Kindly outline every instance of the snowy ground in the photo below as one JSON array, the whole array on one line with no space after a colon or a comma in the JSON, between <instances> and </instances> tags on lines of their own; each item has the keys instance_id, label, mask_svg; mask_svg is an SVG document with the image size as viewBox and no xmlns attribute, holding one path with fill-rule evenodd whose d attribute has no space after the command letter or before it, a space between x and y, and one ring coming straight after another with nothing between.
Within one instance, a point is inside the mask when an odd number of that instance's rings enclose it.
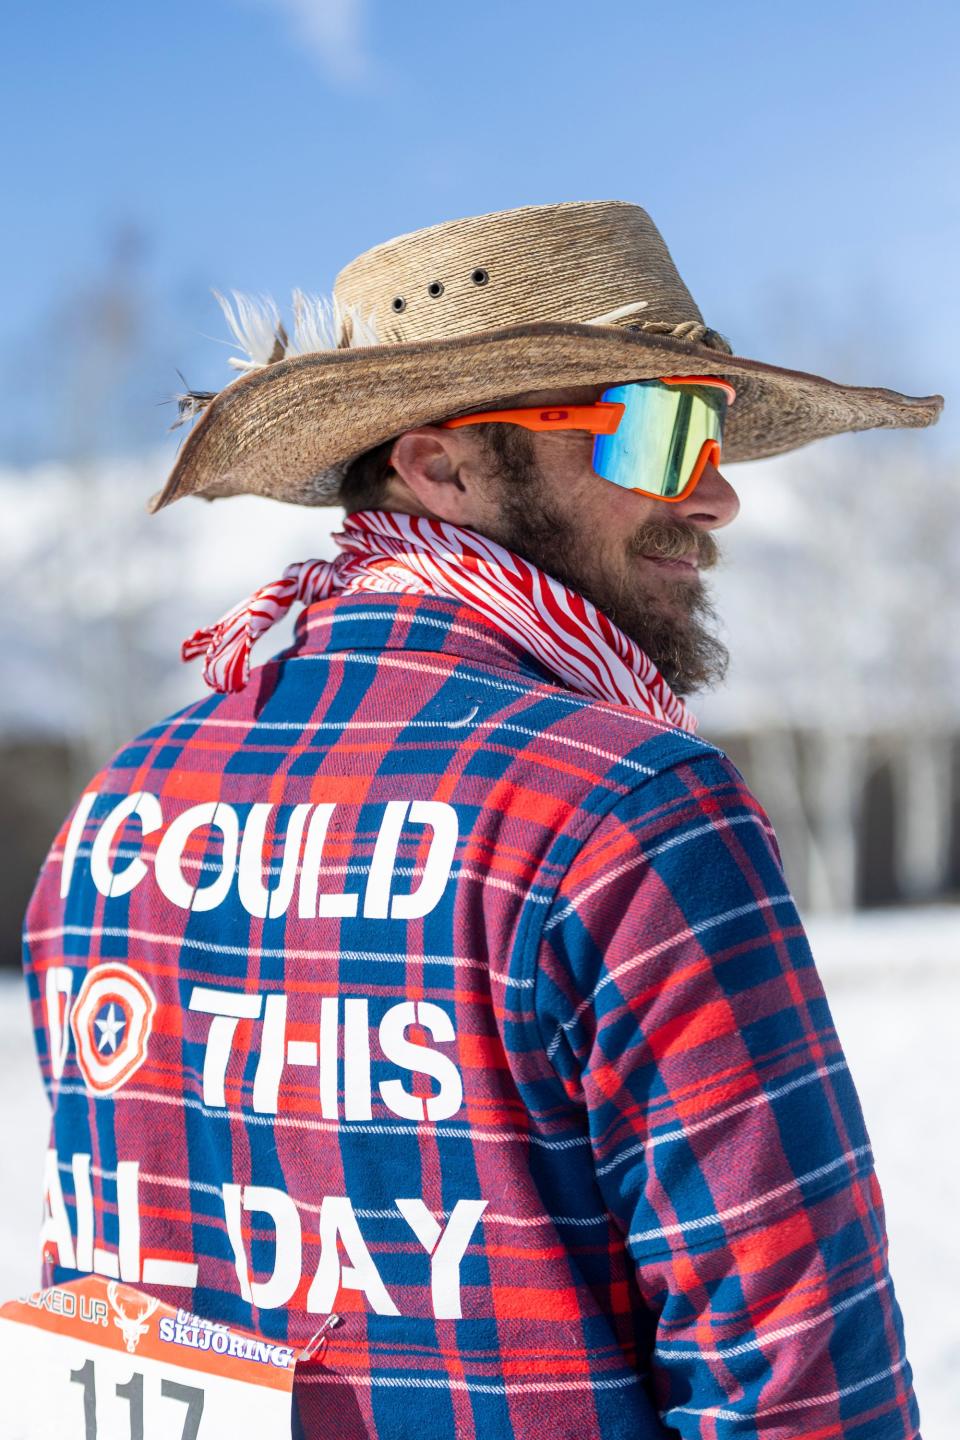
<instances>
[{"instance_id":1,"label":"snowy ground","mask_svg":"<svg viewBox=\"0 0 960 1440\"><path fill-rule=\"evenodd\" d=\"M954 1226L960 1207L960 1156L956 1118L958 1091L956 1071L960 998L960 908L939 907L926 910L872 913L845 920L811 920L809 932L843 1045L857 1082L873 1143L887 1210L892 1272L905 1319L907 1340L923 1421L923 1440L955 1440L960 1419L960 1229ZM35 1069L25 1001L18 980L5 976L0 983L0 1076L4 1100L0 1108L0 1297L10 1296L35 1282L39 1171L46 1138L46 1106Z\"/></svg>"}]
</instances>

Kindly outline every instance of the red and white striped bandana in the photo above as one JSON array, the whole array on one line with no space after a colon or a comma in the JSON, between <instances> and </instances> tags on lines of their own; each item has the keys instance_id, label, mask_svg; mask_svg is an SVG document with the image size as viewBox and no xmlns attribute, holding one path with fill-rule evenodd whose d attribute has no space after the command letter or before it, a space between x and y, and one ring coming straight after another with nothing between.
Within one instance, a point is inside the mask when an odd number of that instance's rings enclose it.
<instances>
[{"instance_id":1,"label":"red and white striped bandana","mask_svg":"<svg viewBox=\"0 0 960 1440\"><path fill-rule=\"evenodd\" d=\"M251 647L296 601L308 605L336 594L367 592L434 594L451 598L480 612L487 621L546 665L563 683L584 694L631 707L678 728L693 732L697 722L645 653L588 600L501 545L473 531L435 519L377 510L350 513L334 538L342 552L334 561L310 560L289 565L280 580L265 585L207 629L199 630L181 646L184 661L205 656L204 679L219 692L239 691L249 679Z\"/></svg>"}]
</instances>

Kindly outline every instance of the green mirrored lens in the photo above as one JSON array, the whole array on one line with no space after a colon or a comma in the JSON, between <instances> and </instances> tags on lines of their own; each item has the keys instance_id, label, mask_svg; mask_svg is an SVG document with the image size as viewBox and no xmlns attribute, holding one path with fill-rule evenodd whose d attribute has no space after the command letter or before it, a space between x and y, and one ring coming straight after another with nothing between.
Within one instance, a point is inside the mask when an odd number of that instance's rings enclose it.
<instances>
[{"instance_id":1,"label":"green mirrored lens","mask_svg":"<svg viewBox=\"0 0 960 1440\"><path fill-rule=\"evenodd\" d=\"M687 483L706 440L720 441L727 407L726 393L713 386L667 385L655 380L612 387L603 393L602 400L624 404L625 410L615 434L595 437L593 467L599 475L623 487L670 499L681 492Z\"/></svg>"}]
</instances>

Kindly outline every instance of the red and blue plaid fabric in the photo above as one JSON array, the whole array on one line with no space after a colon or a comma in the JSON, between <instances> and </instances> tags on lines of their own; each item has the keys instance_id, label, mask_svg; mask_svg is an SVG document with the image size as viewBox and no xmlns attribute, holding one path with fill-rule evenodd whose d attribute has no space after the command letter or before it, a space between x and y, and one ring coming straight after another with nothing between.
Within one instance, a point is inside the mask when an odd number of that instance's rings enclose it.
<instances>
[{"instance_id":1,"label":"red and blue plaid fabric","mask_svg":"<svg viewBox=\"0 0 960 1440\"><path fill-rule=\"evenodd\" d=\"M26 916L25 963L40 1059L54 1112L42 1236L47 1283L97 1267L203 1316L255 1327L266 1337L303 1343L333 1309L342 1316L322 1364L298 1390L298 1424L305 1437L712 1437L902 1440L918 1435L917 1411L887 1259L883 1211L861 1112L767 819L737 772L709 743L626 708L572 693L472 608L438 596L344 595L304 610L291 649L256 670L241 693L206 698L134 739L91 784L51 849Z\"/></svg>"}]
</instances>

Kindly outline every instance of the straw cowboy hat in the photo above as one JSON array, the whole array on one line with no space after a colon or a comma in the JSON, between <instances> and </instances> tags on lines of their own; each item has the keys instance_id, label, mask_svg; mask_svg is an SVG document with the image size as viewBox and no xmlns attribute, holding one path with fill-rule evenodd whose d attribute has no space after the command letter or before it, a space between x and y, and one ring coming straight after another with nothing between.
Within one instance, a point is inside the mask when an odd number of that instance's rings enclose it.
<instances>
[{"instance_id":1,"label":"straw cowboy hat","mask_svg":"<svg viewBox=\"0 0 960 1440\"><path fill-rule=\"evenodd\" d=\"M529 206L435 225L379 244L348 264L337 277L331 303L295 291L293 335L289 337L272 302L235 297L235 307L218 295L236 339L249 355L231 362L245 373L217 393L190 392L180 398L182 419L199 413L164 488L149 504L152 512L189 493L209 499L250 492L304 505L334 505L349 461L406 429L482 408L527 391L619 383L667 375L712 374L729 379L738 391L724 433L724 460L737 461L772 456L826 436L878 427L926 427L938 419L941 396L910 397L888 389L850 386L738 356L720 334L706 326L654 223L642 208L625 202L601 201Z\"/></svg>"}]
</instances>

